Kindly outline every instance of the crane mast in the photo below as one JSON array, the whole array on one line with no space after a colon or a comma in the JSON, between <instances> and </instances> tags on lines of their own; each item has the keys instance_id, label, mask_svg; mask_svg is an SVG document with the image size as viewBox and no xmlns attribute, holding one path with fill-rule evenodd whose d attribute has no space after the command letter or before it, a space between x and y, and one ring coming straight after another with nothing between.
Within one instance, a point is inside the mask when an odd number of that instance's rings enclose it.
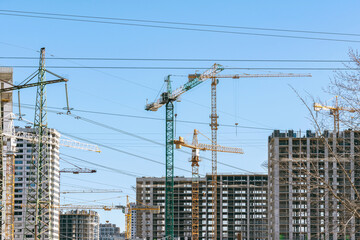
<instances>
[{"instance_id":1,"label":"crane mast","mask_svg":"<svg viewBox=\"0 0 360 240\"><path fill-rule=\"evenodd\" d=\"M212 156L212 180L211 184L212 188L212 217L213 215L212 228L213 233L212 235L213 239L217 240L217 154L216 150L211 152ZM211 121L210 125L211 129L211 135L212 145L217 145L218 116L217 115L217 94L216 90L217 84L218 79L214 77L212 78L211 89L211 116L210 114Z\"/></svg>"}]
</instances>

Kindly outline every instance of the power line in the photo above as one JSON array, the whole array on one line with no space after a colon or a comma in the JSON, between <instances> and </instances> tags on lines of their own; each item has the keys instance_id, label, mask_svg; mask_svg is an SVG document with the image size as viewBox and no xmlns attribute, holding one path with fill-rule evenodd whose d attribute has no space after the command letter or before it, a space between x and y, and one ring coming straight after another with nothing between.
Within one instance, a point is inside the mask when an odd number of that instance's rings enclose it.
<instances>
[{"instance_id":1,"label":"power line","mask_svg":"<svg viewBox=\"0 0 360 240\"><path fill-rule=\"evenodd\" d=\"M65 115L67 116L71 116L75 118L75 119L82 120L86 122L112 130L119 132L123 134L128 135L157 145L164 146L165 146L165 144L157 142L147 138L122 130L115 128L105 124L101 123L82 117L74 115ZM132 153L121 150L110 146L92 141L88 139L83 138L71 135L72 134L66 134L67 136L83 141L110 149L111 150L115 151L146 160L152 162L163 165L165 165L165 163L158 161L145 157ZM228 164L218 161L219 164L233 168L242 171L250 173L254 173L247 170ZM192 172L190 171L182 168L176 167L174 168L177 169L187 172ZM188 152L183 150L179 150L179 151L184 153L189 154ZM211 161L211 159L204 157L202 158L205 159L209 161ZM55 111L48 110L48 112L53 112Z\"/></svg>"},{"instance_id":2,"label":"power line","mask_svg":"<svg viewBox=\"0 0 360 240\"><path fill-rule=\"evenodd\" d=\"M68 134L67 135L69 136L76 139L80 140L97 145L108 149L122 153L128 155L139 158L144 159L144 160L159 164L164 165L165 165L165 163L155 160L146 157L140 156L140 155L129 152L112 147L108 145L103 144L88 140L88 139L83 138L75 136ZM191 171L179 167L175 167L176 169L191 173ZM135 175L134 177L139 177Z\"/></svg>"},{"instance_id":3,"label":"power line","mask_svg":"<svg viewBox=\"0 0 360 240\"><path fill-rule=\"evenodd\" d=\"M157 145L165 146L165 144L154 141L128 132L118 129L112 127L92 120L80 117L81 118L77 118L80 116L75 116L76 119L80 119L93 124L107 128L132 136L139 139L153 143ZM101 146L105 147L109 149L127 154L133 156L139 157L138 155L120 150L106 145L94 142L87 139L82 138L73 136L68 134L68 136L87 142ZM252 172L232 165L221 162L218 161L219 164L226 166L242 171L252 173ZM140 157L146 160L160 164L165 165L164 163L154 160L143 157ZM177 167L174 168L179 169L188 172L192 172L185 169ZM179 151L184 153L189 154L188 152L183 150L179 150ZM209 161L211 161L211 159L204 157L202 158L205 159Z\"/></svg>"},{"instance_id":4,"label":"power line","mask_svg":"<svg viewBox=\"0 0 360 240\"><path fill-rule=\"evenodd\" d=\"M111 69L134 70L206 70L209 68L203 67L176 67L154 66L97 66L57 66L47 66L47 68L66 69ZM353 70L358 71L360 68L335 67L296 67L227 67L226 70L275 70L279 71L284 70L300 70L305 71L303 70L320 71L334 71ZM13 66L4 66L2 67L23 68L36 68L36 66L26 65L15 65Z\"/></svg>"},{"instance_id":5,"label":"power line","mask_svg":"<svg viewBox=\"0 0 360 240\"><path fill-rule=\"evenodd\" d=\"M157 145L164 146L165 146L165 144L157 142L147 138L128 132L108 125L89 119L75 115L71 114L72 115L67 115L65 116L70 116L74 118L75 119L82 120L89 123L108 129L136 138L140 139L144 141L150 142ZM165 165L165 163L145 157L116 148L103 144L92 141L88 139L83 138L75 136L74 136L70 134L61 133L75 139L76 139L93 144L109 149L115 151L128 155L146 160L155 163L163 165ZM219 164L235 169L239 170L244 172L253 173L253 172L228 164L218 161L218 165ZM190 171L182 168L176 167L174 168L177 169L187 172L192 172ZM58 113L58 111L50 110L47 111L50 112L59 114ZM184 153L188 154L190 153L184 150L177 150ZM209 160L207 161L212 161L210 158L202 157L202 159Z\"/></svg>"},{"instance_id":6,"label":"power line","mask_svg":"<svg viewBox=\"0 0 360 240\"><path fill-rule=\"evenodd\" d=\"M123 114L115 113L104 112L96 111L73 109L72 112L78 112L89 113L93 114L106 115L120 117L127 117L131 118L144 119L155 120L164 121L164 119L162 118L148 117L136 115ZM282 129L273 128L255 127L251 126L237 125L224 124L220 124L218 125L223 127L240 128L250 129L263 130L267 130L269 131L280 130ZM176 120L176 122L183 123L196 124L203 125L207 125L210 123L208 122L191 121L185 120ZM22 107L26 108L33 109L34 105L28 104L21 104ZM62 108L50 107L49 106L46 108L50 109L59 110L63 110ZM14 105L19 105L16 103L14 103ZM66 112L62 112L63 115ZM58 113L60 112L55 112Z\"/></svg>"},{"instance_id":7,"label":"power line","mask_svg":"<svg viewBox=\"0 0 360 240\"><path fill-rule=\"evenodd\" d=\"M271 31L289 32L302 33L317 34L332 35L355 36L360 36L360 34L352 33L329 32L319 31L300 30L272 28L240 26L221 25L215 24L204 24L196 23L182 22L166 21L152 20L134 19L124 18L104 17L96 16L80 15L64 14L44 12L20 11L12 10L8 10L2 9L1 12L24 13L29 14L33 14L59 16L74 17L81 18L104 19L108 20L129 21L134 22L157 23L163 24L184 25L194 26L211 27L221 28L242 29L252 30Z\"/></svg>"},{"instance_id":8,"label":"power line","mask_svg":"<svg viewBox=\"0 0 360 240\"><path fill-rule=\"evenodd\" d=\"M157 145L164 146L165 146L165 144L157 142L147 138L122 130L115 128L105 124L101 123L82 117L74 115L65 115L74 117L74 119L82 120L95 125L122 133L123 134L128 135ZM83 138L75 136L71 134L59 132L62 134L70 137L93 144L109 149L115 151L146 160L147 161L153 162L158 164L165 165L165 163L158 161L145 157L116 148L103 144L92 141L88 139ZM218 165L219 164L235 169L245 172L251 173L255 173L244 169L228 164L218 161ZM191 174L191 171L182 168L176 167L175 168L186 172L190 172ZM188 154L190 153L184 150L177 150L180 152ZM202 159L209 160L207 161L212 161L210 158L202 157ZM48 110L48 112L57 113L56 111ZM88 162L92 164L94 163Z\"/></svg>"},{"instance_id":9,"label":"power line","mask_svg":"<svg viewBox=\"0 0 360 240\"><path fill-rule=\"evenodd\" d=\"M145 157L129 152L103 144L92 141L88 139L82 138L71 134L65 133L60 132L61 134L86 142L100 146L105 148L138 158L143 159L147 161L163 165L165 165L165 163ZM66 115L71 116L77 119L85 121L92 124L96 125L116 131L145 141L150 142L157 145L165 146L165 144L154 141L150 139L139 136L113 127L88 119L74 115ZM235 169L245 172L254 173L245 169L240 168L229 164L218 161L218 165L219 164ZM70 157L98 166L106 168L110 167L103 166L75 157L63 154L62 155ZM115 169L115 171L118 171L126 175L134 175L131 177L139 177L133 174L121 171L122 170ZM173 167L176 169L191 173L192 172L188 170L183 168L177 167ZM182 150L177 150L184 153L189 154L189 152ZM211 161L211 158L201 157L206 160ZM57 113L56 111L48 110L48 112Z\"/></svg>"},{"instance_id":10,"label":"power line","mask_svg":"<svg viewBox=\"0 0 360 240\"><path fill-rule=\"evenodd\" d=\"M352 60L334 60L328 59L330 60L318 59L219 59L185 58L123 58L101 57L51 57L47 59L56 60L75 60L98 61L158 61L181 62L284 62L307 63L334 63L355 62ZM37 57L13 56L0 56L0 59L21 60L37 60Z\"/></svg>"},{"instance_id":11,"label":"power line","mask_svg":"<svg viewBox=\"0 0 360 240\"><path fill-rule=\"evenodd\" d=\"M165 163L146 157L136 154L115 148L108 145L103 144L92 141L88 139L83 138L75 136L71 134L66 134L59 131L61 134L86 142L90 143L118 152L131 156L162 165L165 165ZM77 116L71 116L77 119L81 119L85 121L90 123L117 131L127 135L133 136L133 137L142 139L143 140L151 142L155 144L162 144L140 136L118 129L112 127L107 125L84 118ZM108 167L98 164L92 163L88 161L80 159L77 160L83 161L100 167L106 168L117 171L120 173L130 176L134 177L138 177L137 175L127 172L116 169L112 169ZM191 171L179 167L175 167L176 169L191 173ZM53 112L55 111L47 110L49 112ZM66 115L69 116L71 115Z\"/></svg>"},{"instance_id":12,"label":"power line","mask_svg":"<svg viewBox=\"0 0 360 240\"><path fill-rule=\"evenodd\" d=\"M287 35L269 34L261 33L241 32L227 31L221 30L203 29L183 27L164 26L156 25L139 24L104 21L84 19L80 19L60 17L42 16L32 15L20 14L8 13L4 13L5 10L1 10L3 11L0 15L23 17L37 18L46 19L60 20L93 23L109 24L116 25L135 26L139 27L158 28L167 29L192 31L203 32L220 33L240 35L261 36L269 37L286 38L298 39L315 40L329 41L340 42L352 42L359 43L359 40L351 40L341 39L327 38L313 37L297 36Z\"/></svg>"},{"instance_id":13,"label":"power line","mask_svg":"<svg viewBox=\"0 0 360 240\"><path fill-rule=\"evenodd\" d=\"M87 182L87 183L89 182L104 186L114 187L118 188L119 187L130 190L132 190L132 188L127 187L118 185L106 184L108 183L94 181L90 180L85 180L77 178L69 177L70 176L65 176L65 178L68 178L80 181Z\"/></svg>"}]
</instances>

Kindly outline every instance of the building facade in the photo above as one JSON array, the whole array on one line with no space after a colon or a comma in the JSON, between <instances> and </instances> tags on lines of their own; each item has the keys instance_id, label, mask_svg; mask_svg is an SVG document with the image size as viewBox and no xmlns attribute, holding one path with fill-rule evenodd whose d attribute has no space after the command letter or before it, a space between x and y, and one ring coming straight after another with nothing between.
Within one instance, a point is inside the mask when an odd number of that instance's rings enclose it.
<instances>
[{"instance_id":1,"label":"building facade","mask_svg":"<svg viewBox=\"0 0 360 240\"><path fill-rule=\"evenodd\" d=\"M72 210L60 214L60 240L66 240L70 239L75 240L99 240L99 216L97 212L89 210L90 211L84 210Z\"/></svg>"},{"instance_id":2,"label":"building facade","mask_svg":"<svg viewBox=\"0 0 360 240\"><path fill-rule=\"evenodd\" d=\"M15 240L24 239L24 234L26 211L28 187L29 187L29 177L34 175L34 171L31 167L33 144L32 142L18 138L16 142L15 171L15 209L14 213L15 235ZM49 181L42 183L48 186L51 205L56 206L60 206L60 191L59 158L59 147L60 133L53 129L49 129L48 136L52 144L48 145L48 149L49 153L48 158L49 164L46 171L49 171ZM59 217L60 213L58 208L51 208L49 214L51 219L51 223L49 235L49 239L59 239ZM23 128L15 127L15 132L18 134L22 132L25 133L33 133L35 129L28 127ZM25 239L31 239L30 237Z\"/></svg>"},{"instance_id":3,"label":"building facade","mask_svg":"<svg viewBox=\"0 0 360 240\"><path fill-rule=\"evenodd\" d=\"M269 182L269 240L300 240L304 239L311 240L342 240L346 239L353 240L360 239L360 220L357 216L357 210L353 211L352 206L356 206L359 199L358 193L360 189L360 148L360 132L345 131L334 134L325 131L320 135L309 131L296 133L290 130L286 132L274 131L269 138L269 160L268 164Z\"/></svg>"},{"instance_id":4,"label":"building facade","mask_svg":"<svg viewBox=\"0 0 360 240\"><path fill-rule=\"evenodd\" d=\"M226 174L218 176L218 221L218 239L236 239L239 233L243 240L266 240L268 235L267 196L267 175L262 174L252 175L241 175ZM142 211L137 211L137 226L136 237L143 239L162 239L165 230L164 221L165 187L165 178L158 178L144 177L142 178L137 178L137 201L153 206L160 206L161 210L159 214L150 212ZM192 190L191 186L192 178L176 177L174 180L174 231L176 239L191 239L191 202ZM200 179L199 204L200 219L199 224L199 233L200 239L209 239L211 235L212 218L211 199L211 175L208 175Z\"/></svg>"},{"instance_id":5,"label":"building facade","mask_svg":"<svg viewBox=\"0 0 360 240\"><path fill-rule=\"evenodd\" d=\"M2 137L3 139L0 143L1 152L0 157L0 202L1 206L0 215L0 222L5 224L1 224L0 229L0 239L4 239L11 238L14 230L13 217L12 213L14 209L13 203L14 199L14 190L12 186L13 180L14 182L14 177L9 175L8 173L12 173L14 171L13 160L14 162L13 155L15 148L16 144L14 140L6 137ZM5 92L1 94L1 118L0 127L2 132L6 134L13 134L12 116L13 106L12 96L12 92ZM0 77L1 81L0 86L1 89L11 87L13 82L13 69L8 67L0 67Z\"/></svg>"},{"instance_id":6,"label":"building facade","mask_svg":"<svg viewBox=\"0 0 360 240\"><path fill-rule=\"evenodd\" d=\"M120 231L120 227L117 227L116 224L106 223L104 224L100 224L99 228L100 232L100 240L116 240L125 239L121 237Z\"/></svg>"},{"instance_id":7,"label":"building facade","mask_svg":"<svg viewBox=\"0 0 360 240\"><path fill-rule=\"evenodd\" d=\"M136 222L137 216L137 211L135 210L131 210L131 238L134 239L136 238L136 226L137 220ZM131 208L135 208L136 207L136 203L135 202L131 202L130 205Z\"/></svg>"}]
</instances>

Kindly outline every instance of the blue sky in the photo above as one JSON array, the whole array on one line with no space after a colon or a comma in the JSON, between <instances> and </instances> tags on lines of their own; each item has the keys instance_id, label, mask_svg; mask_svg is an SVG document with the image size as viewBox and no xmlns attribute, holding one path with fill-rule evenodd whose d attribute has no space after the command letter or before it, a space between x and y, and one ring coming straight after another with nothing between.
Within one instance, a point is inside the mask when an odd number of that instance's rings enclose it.
<instances>
[{"instance_id":1,"label":"blue sky","mask_svg":"<svg viewBox=\"0 0 360 240\"><path fill-rule=\"evenodd\" d=\"M19 17L0 15L1 32L0 47L1 56L19 56L38 57L40 47L46 47L48 66L133 66L210 67L213 62L92 62L55 60L50 57L103 57L126 58L194 58L217 59L347 59L348 48L358 49L357 43L254 36L102 24ZM358 1L114 1L50 1L0 1L0 9L139 19L210 24L332 32L358 33ZM323 92L333 75L333 71L281 71L297 73L311 73L313 78L304 78L221 80L218 89L219 124L233 125L237 123L244 126L284 129L304 130L312 128L306 109L288 85L292 86L303 96L308 94L325 100L332 98ZM143 109L147 99L154 100L163 84L164 77L169 74L176 75L173 79L173 87L179 86L187 81L184 76L195 70L102 70L80 69L48 69L69 79L70 106L74 109L124 114L158 118L164 118L164 109L154 112L147 112ZM160 146L64 115L49 112L49 126L66 133L159 161L164 162L164 148ZM122 194L92 194L66 195L63 203L85 203L89 204L106 203L125 203L124 195L136 196L130 186L135 186L135 178L65 158L80 166L98 169L98 173L89 175L62 175L62 190L95 188L124 189ZM262 163L267 160L267 138L272 131L229 127L219 127L219 141L221 145L243 147L245 155L219 154L219 161L254 172L263 172ZM102 154L97 154L62 148L63 153L142 176L164 176L164 166L108 149L102 148ZM164 144L164 121L73 112L78 115ZM181 102L175 105L179 120L209 122L210 106L210 85L207 81L184 95ZM226 67L343 67L339 63L278 63L218 62ZM62 85L48 86L48 107L65 107L65 95ZM210 137L210 126L177 122L177 134L190 139L195 127ZM122 212L101 212L101 222L109 220L124 228L124 217ZM0 59L0 66L38 65L38 60L14 60ZM36 69L14 68L14 82L19 83ZM176 166L191 170L188 160L191 155L176 152ZM35 90L22 90L22 104L33 104L35 100ZM276 73L280 71L230 70L225 69L224 74L247 73ZM211 171L211 162L204 160L200 166L201 175ZM219 172L240 172L236 169L219 165ZM22 108L26 118L33 120L33 110ZM321 37L360 40L354 37L315 35ZM176 175L189 176L188 172L176 170ZM281 34L303 36L313 35L275 32ZM241 32L266 33L248 30L235 30ZM211 154L204 152L201 156L210 158ZM65 162L61 162L62 167L71 167Z\"/></svg>"}]
</instances>

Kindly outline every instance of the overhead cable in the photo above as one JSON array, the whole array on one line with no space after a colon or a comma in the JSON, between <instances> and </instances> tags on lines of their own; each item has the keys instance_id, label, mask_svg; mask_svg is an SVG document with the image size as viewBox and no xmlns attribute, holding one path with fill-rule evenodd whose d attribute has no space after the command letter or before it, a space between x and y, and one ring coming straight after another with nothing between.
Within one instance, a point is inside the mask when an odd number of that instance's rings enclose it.
<instances>
[{"instance_id":1,"label":"overhead cable","mask_svg":"<svg viewBox=\"0 0 360 240\"><path fill-rule=\"evenodd\" d=\"M154 61L185 62L280 62L311 63L334 63L355 62L352 60L348 60L314 59L215 59L193 58L124 58L102 57L50 57L46 60L74 60L97 61ZM15 56L0 56L0 59L21 60L37 60L37 57Z\"/></svg>"},{"instance_id":2,"label":"overhead cable","mask_svg":"<svg viewBox=\"0 0 360 240\"><path fill-rule=\"evenodd\" d=\"M64 66L58 66L54 65L52 66L47 66L47 68L66 69L111 69L134 70L205 70L209 68L204 67L178 67L156 66ZM352 70L359 71L360 68L340 67L227 67L226 70L263 70L284 71L282 70L302 71L306 70L313 71L335 71ZM23 68L35 68L35 65L15 65L11 66L4 66L2 67Z\"/></svg>"},{"instance_id":3,"label":"overhead cable","mask_svg":"<svg viewBox=\"0 0 360 240\"><path fill-rule=\"evenodd\" d=\"M196 26L209 27L224 28L241 29L254 30L269 31L292 32L300 33L317 34L332 35L355 36L360 36L360 34L356 33L348 33L334 32L316 31L302 30L286 29L257 27L241 26L235 26L212 24L208 24L194 23L184 22L164 21L154 20L134 19L126 18L104 17L97 16L81 15L67 14L53 13L45 12L23 11L0 9L0 13L1 12L24 13L29 14L47 15L54 16L60 16L73 17L82 18L103 19L108 20L127 21L138 22L155 23L164 24L183 25Z\"/></svg>"},{"instance_id":4,"label":"overhead cable","mask_svg":"<svg viewBox=\"0 0 360 240\"><path fill-rule=\"evenodd\" d=\"M92 23L96 23L116 25L132 26L152 28L170 29L177 30L181 30L203 32L219 33L228 34L242 35L259 36L271 37L282 38L300 39L313 40L330 41L339 42L355 42L359 43L360 41L358 40L337 39L333 38L309 37L305 36L282 35L274 34L245 32L227 31L223 30L205 29L198 28L180 27L157 25L142 24L132 23L116 22L95 20L85 19L81 19L65 17L54 17L47 14L49 16L42 16L26 14L8 13L4 12L7 10L1 10L0 15L35 18L47 19L60 20L81 22Z\"/></svg>"}]
</instances>

